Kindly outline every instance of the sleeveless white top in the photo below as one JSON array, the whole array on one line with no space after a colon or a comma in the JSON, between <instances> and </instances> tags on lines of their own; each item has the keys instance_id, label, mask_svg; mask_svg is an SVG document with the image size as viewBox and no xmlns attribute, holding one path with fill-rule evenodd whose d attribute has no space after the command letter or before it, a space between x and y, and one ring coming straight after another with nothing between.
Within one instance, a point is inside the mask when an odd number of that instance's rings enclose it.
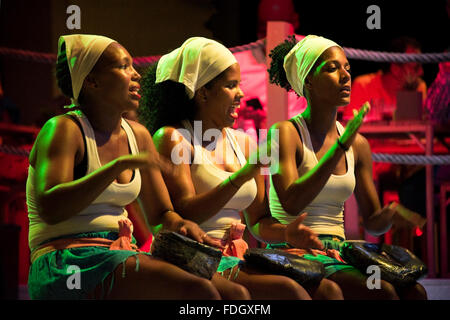
<instances>
[{"instance_id":1,"label":"sleeveless white top","mask_svg":"<svg viewBox=\"0 0 450 320\"><path fill-rule=\"evenodd\" d=\"M187 137L182 129L180 132L188 142L192 143L194 148L194 157L190 168L192 180L197 193L207 192L216 187L234 173L228 172L217 167L213 162L209 151L202 147L200 137L195 137L193 128L189 121L185 120L181 122L188 131L191 137ZM233 223L241 223L240 212L247 208L256 199L257 190L256 181L253 179L244 183L236 193L217 214L200 224L200 227L210 236L215 238L224 239L227 237L227 233ZM245 165L247 161L233 133L234 129L226 128L226 139L230 144L238 159L241 167Z\"/></svg>"},{"instance_id":2,"label":"sleeveless white top","mask_svg":"<svg viewBox=\"0 0 450 320\"><path fill-rule=\"evenodd\" d=\"M124 207L136 199L139 194L141 186L141 178L139 170L134 170L134 175L132 179L129 183L123 184L113 182L86 208L76 215L62 222L52 225L46 223L39 217L39 208L36 202L34 179L34 168L30 165L26 188L29 224L29 244L31 251L45 240L61 236L87 232L110 231L118 231L118 221L122 219L128 219L128 214ZM81 124L86 143L87 169L86 175L101 167L100 159L98 154L94 131L88 120L81 111L72 111L68 113L76 117ZM121 119L121 125L127 135L130 150L132 154L138 154L139 152L134 134L129 124L123 119Z\"/></svg>"},{"instance_id":3,"label":"sleeveless white top","mask_svg":"<svg viewBox=\"0 0 450 320\"><path fill-rule=\"evenodd\" d=\"M351 146L345 154L347 166L347 172L343 175L336 175L332 174L321 191L308 206L299 213L307 212L308 214L303 223L305 226L309 227L318 235L325 234L338 236L345 239L344 222L344 202L352 195L355 185L354 162L353 150ZM301 115L296 115L293 119L300 132L303 145L303 158L302 162L298 168L298 173L299 177L314 168L318 163L312 144L306 123ZM282 207L275 189L273 183L272 179L270 179L269 201L271 214L283 224L288 224L294 221L297 216L287 214ZM340 136L344 131L343 127L339 122L335 122Z\"/></svg>"}]
</instances>

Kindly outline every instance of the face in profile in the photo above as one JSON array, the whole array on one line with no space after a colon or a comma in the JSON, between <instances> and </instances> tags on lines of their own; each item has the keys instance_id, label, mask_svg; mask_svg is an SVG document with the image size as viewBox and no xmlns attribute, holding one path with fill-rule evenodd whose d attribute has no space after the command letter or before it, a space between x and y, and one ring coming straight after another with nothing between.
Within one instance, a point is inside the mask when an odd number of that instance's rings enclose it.
<instances>
[{"instance_id":1,"label":"face in profile","mask_svg":"<svg viewBox=\"0 0 450 320\"><path fill-rule=\"evenodd\" d=\"M212 84L206 91L206 96L207 106L204 112L208 112L208 116L213 120L217 128L234 126L233 125L238 116L237 110L240 106L240 102L244 95L240 87L241 78L240 73L240 67L238 63L235 63L225 70L217 79L213 80Z\"/></svg>"},{"instance_id":2,"label":"face in profile","mask_svg":"<svg viewBox=\"0 0 450 320\"><path fill-rule=\"evenodd\" d=\"M111 43L103 53L99 60L92 71L87 77L88 87L91 95L95 95L96 98L100 98L104 103L112 106L118 106L125 111L136 110L139 105L139 101L140 97L139 92L140 87L139 82L141 77L134 68L132 62L132 57L124 47L117 43Z\"/></svg>"},{"instance_id":3,"label":"face in profile","mask_svg":"<svg viewBox=\"0 0 450 320\"><path fill-rule=\"evenodd\" d=\"M338 106L345 106L350 102L351 84L350 65L346 57L344 52L341 48L334 46L335 47L328 48L321 56L316 64L316 67L312 69L305 82L305 87L309 92L309 96L317 102L326 103L327 105Z\"/></svg>"}]
</instances>

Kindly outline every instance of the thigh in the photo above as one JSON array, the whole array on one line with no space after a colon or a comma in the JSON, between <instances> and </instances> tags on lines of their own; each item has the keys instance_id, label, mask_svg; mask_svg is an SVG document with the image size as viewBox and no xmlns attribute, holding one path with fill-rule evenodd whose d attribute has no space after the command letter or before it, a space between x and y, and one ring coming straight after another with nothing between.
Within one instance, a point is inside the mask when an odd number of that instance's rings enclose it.
<instances>
[{"instance_id":1,"label":"thigh","mask_svg":"<svg viewBox=\"0 0 450 320\"><path fill-rule=\"evenodd\" d=\"M343 270L336 272L329 276L329 279L337 283L341 289L345 299L352 300L366 300L368 299L394 300L398 299L395 288L389 283L380 279L380 289L374 288L371 290L367 284L367 277L358 270L356 269L349 269L347 270Z\"/></svg>"},{"instance_id":2,"label":"thigh","mask_svg":"<svg viewBox=\"0 0 450 320\"><path fill-rule=\"evenodd\" d=\"M310 285L304 287L312 298L314 300L343 300L343 294L341 289L337 283L329 279L323 278L318 284Z\"/></svg>"},{"instance_id":3,"label":"thigh","mask_svg":"<svg viewBox=\"0 0 450 320\"><path fill-rule=\"evenodd\" d=\"M399 296L401 300L426 300L428 299L426 290L425 289L420 283L416 283L409 286L404 287L400 288L396 288Z\"/></svg>"},{"instance_id":4,"label":"thigh","mask_svg":"<svg viewBox=\"0 0 450 320\"><path fill-rule=\"evenodd\" d=\"M247 267L243 267L236 276L232 275L236 282L243 285L250 292L252 299L270 299L277 300L275 299L290 300L311 300L311 298L305 289L295 281L285 276L268 274Z\"/></svg>"},{"instance_id":5,"label":"thigh","mask_svg":"<svg viewBox=\"0 0 450 320\"><path fill-rule=\"evenodd\" d=\"M148 255L141 254L128 258L123 265L119 265L113 273L104 281L104 286L112 288L106 298L109 299L212 299L219 299L220 297L218 292L209 280L201 278L189 273L174 265Z\"/></svg>"},{"instance_id":6,"label":"thigh","mask_svg":"<svg viewBox=\"0 0 450 320\"><path fill-rule=\"evenodd\" d=\"M251 299L250 293L248 291L245 287L239 284L226 279L220 274L216 273L211 280L211 281L215 287L219 292L223 300L247 300Z\"/></svg>"}]
</instances>

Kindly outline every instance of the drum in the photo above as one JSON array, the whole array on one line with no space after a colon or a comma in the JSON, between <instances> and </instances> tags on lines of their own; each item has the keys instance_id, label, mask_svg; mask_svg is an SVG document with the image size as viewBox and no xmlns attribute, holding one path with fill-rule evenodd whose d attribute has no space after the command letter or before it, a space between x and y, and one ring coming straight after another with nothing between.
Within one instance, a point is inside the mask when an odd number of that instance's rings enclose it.
<instances>
[{"instance_id":1,"label":"drum","mask_svg":"<svg viewBox=\"0 0 450 320\"><path fill-rule=\"evenodd\" d=\"M381 279L385 280L396 286L405 286L413 284L427 274L427 268L425 264L411 252L407 249L398 246L385 244L377 244L361 241L354 241L356 242L347 241L342 249L343 258L350 264L357 268L365 275L368 267L374 265L380 268Z\"/></svg>"},{"instance_id":2,"label":"drum","mask_svg":"<svg viewBox=\"0 0 450 320\"><path fill-rule=\"evenodd\" d=\"M287 276L296 281L301 285L312 285L317 284L321 281L325 274L324 265L317 261L310 261L298 255L285 252L284 250L272 249L252 248L247 250L244 256L246 265L255 269L269 273Z\"/></svg>"},{"instance_id":3,"label":"drum","mask_svg":"<svg viewBox=\"0 0 450 320\"><path fill-rule=\"evenodd\" d=\"M218 267L223 253L218 249L212 247L198 242L189 238L174 232L164 231L160 231L153 241L151 252L153 256L176 265L184 270L204 278L211 279Z\"/></svg>"}]
</instances>

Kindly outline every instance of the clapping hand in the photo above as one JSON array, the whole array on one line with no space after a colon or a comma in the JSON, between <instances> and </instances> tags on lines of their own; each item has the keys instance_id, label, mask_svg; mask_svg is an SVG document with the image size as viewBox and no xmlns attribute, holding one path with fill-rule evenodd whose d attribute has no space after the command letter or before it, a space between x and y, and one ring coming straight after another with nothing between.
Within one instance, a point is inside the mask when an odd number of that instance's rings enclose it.
<instances>
[{"instance_id":1,"label":"clapping hand","mask_svg":"<svg viewBox=\"0 0 450 320\"><path fill-rule=\"evenodd\" d=\"M341 144L345 146L350 147L354 140L359 129L363 122L364 118L369 111L370 110L370 106L369 102L366 102L360 109L358 113L358 111L354 109L353 112L354 116L347 124L344 132L342 135L339 139Z\"/></svg>"},{"instance_id":2,"label":"clapping hand","mask_svg":"<svg viewBox=\"0 0 450 320\"><path fill-rule=\"evenodd\" d=\"M307 213L303 213L294 221L287 226L285 233L285 238L287 242L291 245L296 248L313 249L317 249L322 250L323 246L322 242L318 239L317 235L308 227L302 224L303 220L307 217Z\"/></svg>"}]
</instances>

